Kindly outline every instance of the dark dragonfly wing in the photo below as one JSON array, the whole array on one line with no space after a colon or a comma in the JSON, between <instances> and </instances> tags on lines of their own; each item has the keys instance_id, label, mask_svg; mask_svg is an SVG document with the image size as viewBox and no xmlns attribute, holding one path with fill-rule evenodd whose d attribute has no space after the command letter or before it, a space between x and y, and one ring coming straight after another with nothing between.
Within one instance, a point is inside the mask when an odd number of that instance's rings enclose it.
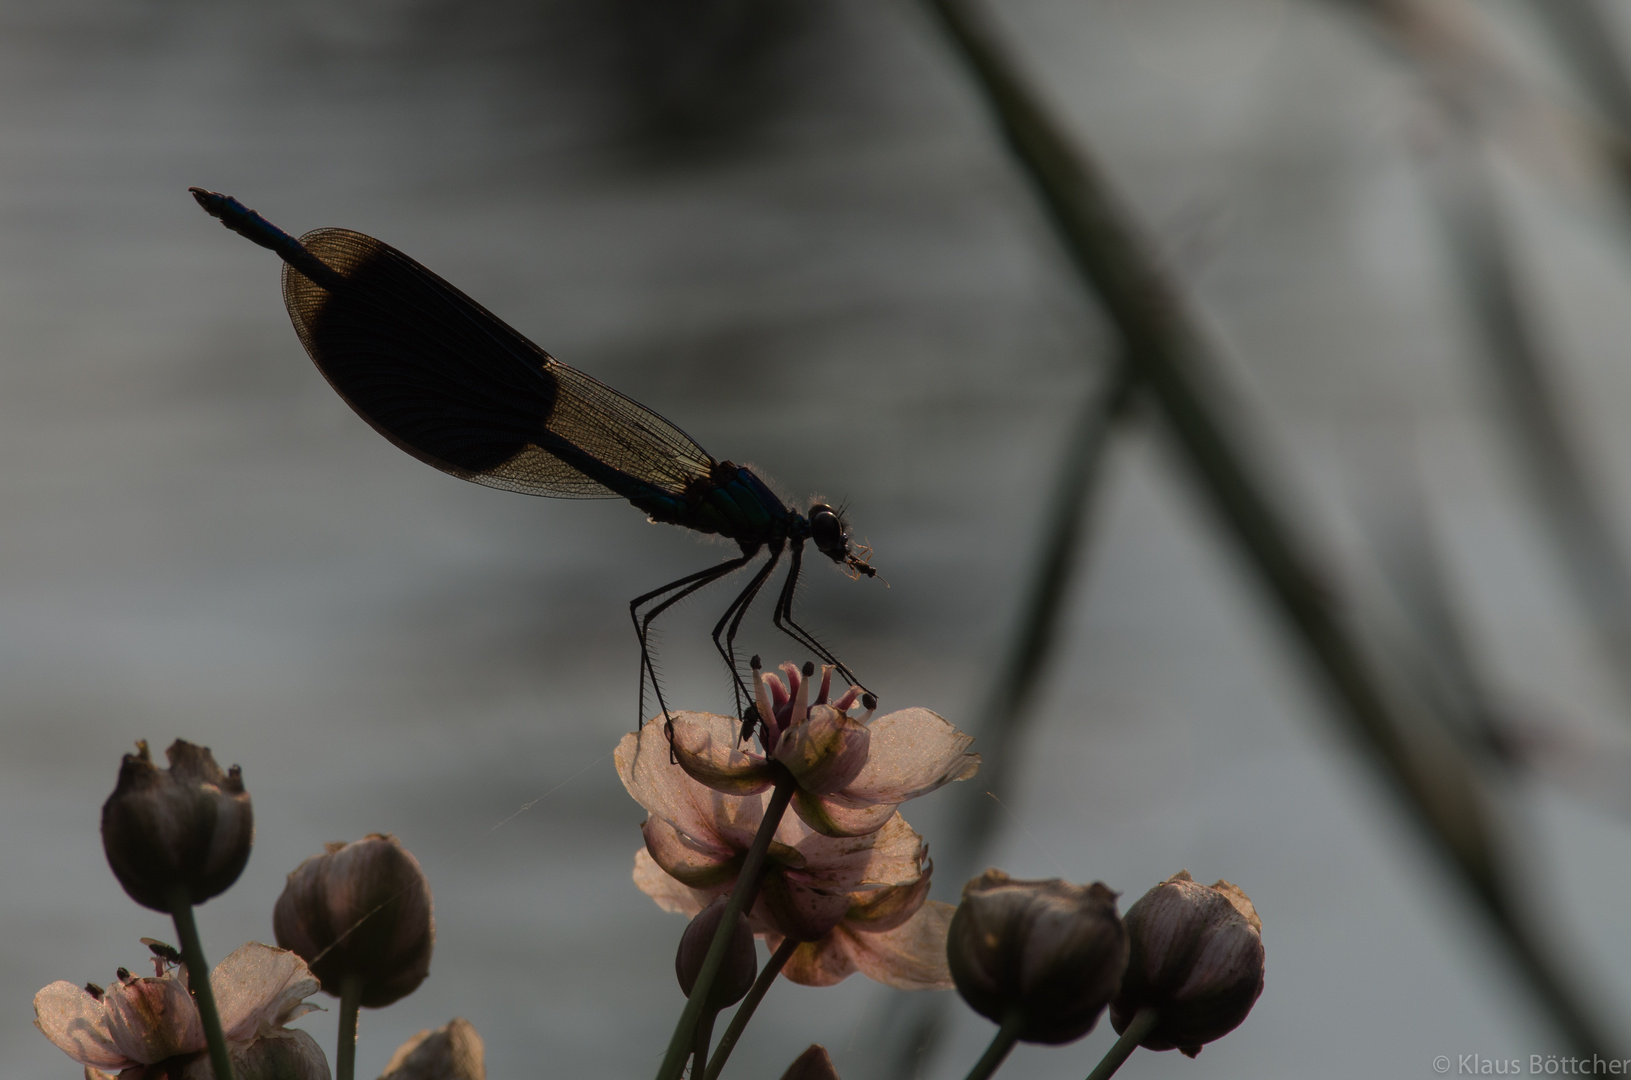
<instances>
[{"instance_id":1,"label":"dark dragonfly wing","mask_svg":"<svg viewBox=\"0 0 1631 1080\"><path fill-rule=\"evenodd\" d=\"M371 426L406 452L443 471L480 484L537 495L572 498L680 496L713 471L716 462L684 432L644 406L555 359L432 271L384 242L350 230L327 228L306 233L299 242L337 275L321 283L285 262L282 287L288 311L308 354L339 395Z\"/></svg>"}]
</instances>

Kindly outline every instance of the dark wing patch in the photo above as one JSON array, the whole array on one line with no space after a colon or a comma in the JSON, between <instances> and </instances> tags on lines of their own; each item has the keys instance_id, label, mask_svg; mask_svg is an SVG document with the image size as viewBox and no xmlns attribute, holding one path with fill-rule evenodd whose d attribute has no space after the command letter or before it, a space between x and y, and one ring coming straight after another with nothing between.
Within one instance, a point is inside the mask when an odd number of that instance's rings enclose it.
<instances>
[{"instance_id":1,"label":"dark wing patch","mask_svg":"<svg viewBox=\"0 0 1631 1080\"><path fill-rule=\"evenodd\" d=\"M688 477L707 475L713 460L682 432L656 414L551 357L470 298L403 253L371 237L344 229L320 229L301 236L301 243L345 280L343 285L327 290L286 264L283 277L285 304L308 354L339 395L374 428L400 448L436 468L476 483L538 495L574 498L629 497L655 489L683 493Z\"/></svg>"}]
</instances>

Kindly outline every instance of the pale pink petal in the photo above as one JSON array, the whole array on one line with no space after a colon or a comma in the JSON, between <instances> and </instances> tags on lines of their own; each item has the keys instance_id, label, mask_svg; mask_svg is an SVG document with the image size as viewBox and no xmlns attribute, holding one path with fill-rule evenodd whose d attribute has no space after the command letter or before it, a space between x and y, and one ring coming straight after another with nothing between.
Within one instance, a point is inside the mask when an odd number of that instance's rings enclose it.
<instances>
[{"instance_id":1,"label":"pale pink petal","mask_svg":"<svg viewBox=\"0 0 1631 1080\"><path fill-rule=\"evenodd\" d=\"M833 893L810 887L797 879L772 867L762 879L754 908L755 915L766 925L780 934L804 941L816 940L825 935L845 917L851 905L850 897L843 892Z\"/></svg>"},{"instance_id":2,"label":"pale pink petal","mask_svg":"<svg viewBox=\"0 0 1631 1080\"><path fill-rule=\"evenodd\" d=\"M35 1024L50 1041L80 1064L102 1069L121 1070L139 1062L123 1054L116 1045L108 1028L105 1004L83 988L66 981L57 981L38 991L33 1000L36 1015Z\"/></svg>"},{"instance_id":3,"label":"pale pink petal","mask_svg":"<svg viewBox=\"0 0 1631 1080\"><path fill-rule=\"evenodd\" d=\"M703 888L729 884L736 876L742 852L730 848L706 846L693 842L660 817L650 817L642 827L647 851L662 870L689 886Z\"/></svg>"},{"instance_id":4,"label":"pale pink petal","mask_svg":"<svg viewBox=\"0 0 1631 1080\"><path fill-rule=\"evenodd\" d=\"M838 925L830 936L848 955L856 968L873 980L903 990L949 989L954 985L947 964L945 944L955 906L937 901L927 901L911 919L895 929L879 933L860 932L846 923Z\"/></svg>"},{"instance_id":5,"label":"pale pink petal","mask_svg":"<svg viewBox=\"0 0 1631 1080\"><path fill-rule=\"evenodd\" d=\"M716 847L739 847L745 851L757 829L769 794L739 797L719 793L692 779L683 769L672 761L663 722L660 717L644 725L639 735L625 735L613 755L619 775L632 797L652 815L665 820L679 832L700 844Z\"/></svg>"},{"instance_id":6,"label":"pale pink petal","mask_svg":"<svg viewBox=\"0 0 1631 1080\"><path fill-rule=\"evenodd\" d=\"M108 1029L114 1044L125 1057L143 1064L150 1064L177 1055L195 1052L204 1048L205 1039L201 1020L186 985L185 967L179 967L158 978L137 978L116 982L107 987L104 996Z\"/></svg>"},{"instance_id":7,"label":"pale pink petal","mask_svg":"<svg viewBox=\"0 0 1631 1080\"><path fill-rule=\"evenodd\" d=\"M807 720L783 733L772 756L786 766L802 790L818 795L844 790L862 771L869 760L870 730L866 725L827 705L817 705L810 708Z\"/></svg>"},{"instance_id":8,"label":"pale pink petal","mask_svg":"<svg viewBox=\"0 0 1631 1080\"><path fill-rule=\"evenodd\" d=\"M241 946L218 964L210 976L225 1037L229 1042L245 1042L266 1035L291 1020L319 1008L304 999L318 992L319 984L300 957L290 951L252 942Z\"/></svg>"},{"instance_id":9,"label":"pale pink petal","mask_svg":"<svg viewBox=\"0 0 1631 1080\"><path fill-rule=\"evenodd\" d=\"M916 882L921 875L926 852L922 839L897 813L875 832L863 836L836 838L816 834L795 817L783 821L784 831L791 821L806 836L796 845L800 860L779 859L789 875L811 887L833 892L844 892Z\"/></svg>"},{"instance_id":10,"label":"pale pink petal","mask_svg":"<svg viewBox=\"0 0 1631 1080\"><path fill-rule=\"evenodd\" d=\"M713 893L689 888L665 872L644 848L636 851L633 880L639 889L654 900L660 908L666 911L692 917L701 911L713 898Z\"/></svg>"},{"instance_id":11,"label":"pale pink petal","mask_svg":"<svg viewBox=\"0 0 1631 1080\"><path fill-rule=\"evenodd\" d=\"M842 805L830 797L813 795L800 789L794 795L792 805L799 818L817 832L830 837L863 836L880 828L896 812L896 803L879 803L860 808L853 808Z\"/></svg>"},{"instance_id":12,"label":"pale pink petal","mask_svg":"<svg viewBox=\"0 0 1631 1080\"><path fill-rule=\"evenodd\" d=\"M266 1036L247 1043L229 1043L228 1051L235 1080L328 1080L331 1076L326 1058L317 1042L307 1033L298 1029L281 1029ZM207 1054L201 1054L179 1071L178 1080L214 1080L214 1074Z\"/></svg>"},{"instance_id":13,"label":"pale pink petal","mask_svg":"<svg viewBox=\"0 0 1631 1080\"><path fill-rule=\"evenodd\" d=\"M741 722L731 717L697 712L676 712L672 714L673 731L672 750L681 768L696 781L716 791L739 796L755 794L767 790L773 784L769 764L762 756L742 748L740 736Z\"/></svg>"},{"instance_id":14,"label":"pale pink petal","mask_svg":"<svg viewBox=\"0 0 1631 1080\"><path fill-rule=\"evenodd\" d=\"M850 894L852 904L844 919L845 924L856 930L872 933L879 933L897 928L911 918L924 903L931 885L930 868L926 867L921 877L914 883Z\"/></svg>"},{"instance_id":15,"label":"pale pink petal","mask_svg":"<svg viewBox=\"0 0 1631 1080\"><path fill-rule=\"evenodd\" d=\"M973 739L930 710L914 707L885 715L870 723L871 740L868 761L855 780L833 798L854 808L879 803L898 804L931 791L951 781L967 779L976 774L980 761L979 755L966 752Z\"/></svg>"},{"instance_id":16,"label":"pale pink petal","mask_svg":"<svg viewBox=\"0 0 1631 1080\"><path fill-rule=\"evenodd\" d=\"M835 985L858 970L853 958L840 942L836 930L818 941L801 943L793 952L782 971L784 977L797 984L818 987ZM767 939L772 948L779 946L779 940Z\"/></svg>"},{"instance_id":17,"label":"pale pink petal","mask_svg":"<svg viewBox=\"0 0 1631 1080\"><path fill-rule=\"evenodd\" d=\"M728 894L735 878L714 889L692 889L666 873L651 857L648 851L641 849L636 855L633 879L636 885L666 911L691 917L698 913L718 896ZM776 932L764 916L762 903L758 902L749 917L749 925L758 936L766 936Z\"/></svg>"}]
</instances>

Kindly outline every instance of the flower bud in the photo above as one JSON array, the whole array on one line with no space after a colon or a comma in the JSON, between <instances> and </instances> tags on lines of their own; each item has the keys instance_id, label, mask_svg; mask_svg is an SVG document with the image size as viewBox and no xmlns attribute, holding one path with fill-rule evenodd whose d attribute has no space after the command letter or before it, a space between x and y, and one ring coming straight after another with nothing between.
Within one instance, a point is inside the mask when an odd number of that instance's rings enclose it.
<instances>
[{"instance_id":1,"label":"flower bud","mask_svg":"<svg viewBox=\"0 0 1631 1080\"><path fill-rule=\"evenodd\" d=\"M1013 880L999 870L989 870L964 886L963 899L952 920L947 943L948 964L959 993L974 1010L1000 1024L1016 1013L1022 1018L1019 1040L1060 1045L1087 1034L1117 989L1128 960L1127 934L1115 906L1115 894L1101 883L1078 887L1058 879L1038 881Z\"/></svg>"},{"instance_id":2,"label":"flower bud","mask_svg":"<svg viewBox=\"0 0 1631 1080\"><path fill-rule=\"evenodd\" d=\"M103 805L101 829L105 853L112 870L130 897L149 909L170 913L179 901L198 905L231 887L247 863L253 840L253 812L237 765L224 774L207 749L177 739L166 752L170 768L161 770L152 762L146 741L137 742L138 754L124 754L116 789Z\"/></svg>"},{"instance_id":3,"label":"flower bud","mask_svg":"<svg viewBox=\"0 0 1631 1080\"><path fill-rule=\"evenodd\" d=\"M398 1047L387 1065L379 1080L486 1080L484 1044L472 1024L461 1018L455 1018L441 1028L421 1031Z\"/></svg>"},{"instance_id":4,"label":"flower bud","mask_svg":"<svg viewBox=\"0 0 1631 1080\"><path fill-rule=\"evenodd\" d=\"M783 732L771 756L786 765L801 789L816 794L828 794L842 790L858 776L867 763L870 746L870 731L864 723L827 704L818 704L810 707L803 722Z\"/></svg>"},{"instance_id":5,"label":"flower bud","mask_svg":"<svg viewBox=\"0 0 1631 1080\"><path fill-rule=\"evenodd\" d=\"M307 859L289 877L272 913L277 944L304 958L325 992L339 997L347 979L361 979L359 1005L374 1008L388 1005L411 993L428 974L434 939L433 897L421 867L393 835L372 834L356 842L326 844L324 854Z\"/></svg>"},{"instance_id":6,"label":"flower bud","mask_svg":"<svg viewBox=\"0 0 1631 1080\"><path fill-rule=\"evenodd\" d=\"M742 999L753 985L757 972L757 960L753 935L745 918L738 919L722 966L711 989L708 1006L716 1012ZM689 997L700 973L728 901L728 896L720 896L713 901L693 918L682 935L675 961L676 974L683 992Z\"/></svg>"},{"instance_id":7,"label":"flower bud","mask_svg":"<svg viewBox=\"0 0 1631 1080\"><path fill-rule=\"evenodd\" d=\"M1122 987L1111 1007L1112 1025L1120 1034L1141 1008L1157 1009L1158 1023L1140 1045L1150 1050L1178 1049L1193 1058L1204 1043L1218 1039L1239 1025L1253 1007L1264 986L1264 955L1260 921L1249 898L1236 886L1221 880L1209 887L1197 884L1185 870L1140 897L1125 916L1131 943L1131 959Z\"/></svg>"},{"instance_id":8,"label":"flower bud","mask_svg":"<svg viewBox=\"0 0 1631 1080\"><path fill-rule=\"evenodd\" d=\"M318 1044L307 1032L297 1029L283 1029L245 1044L230 1045L229 1052L234 1080L330 1080L331 1076L327 1060ZM181 1080L215 1080L208 1053L197 1055L181 1073Z\"/></svg>"},{"instance_id":9,"label":"flower bud","mask_svg":"<svg viewBox=\"0 0 1631 1080\"><path fill-rule=\"evenodd\" d=\"M840 1080L828 1052L820 1044L813 1044L797 1058L779 1080Z\"/></svg>"}]
</instances>

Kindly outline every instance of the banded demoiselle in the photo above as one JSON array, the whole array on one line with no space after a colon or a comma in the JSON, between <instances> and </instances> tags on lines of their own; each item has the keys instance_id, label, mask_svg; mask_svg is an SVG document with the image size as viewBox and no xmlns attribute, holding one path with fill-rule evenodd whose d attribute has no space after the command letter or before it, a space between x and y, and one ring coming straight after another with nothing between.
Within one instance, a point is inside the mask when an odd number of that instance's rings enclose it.
<instances>
[{"instance_id":1,"label":"banded demoiselle","mask_svg":"<svg viewBox=\"0 0 1631 1080\"><path fill-rule=\"evenodd\" d=\"M648 676L665 717L667 713L648 640L652 621L675 603L750 563L763 550L769 557L727 607L711 631L714 644L730 671L746 735L754 695L743 684L733 645L746 612L787 551L790 567L774 605L773 624L856 684L854 673L793 619L792 607L806 540L853 577L876 576L866 547L853 545L843 513L819 500L802 513L787 506L748 468L714 458L662 416L553 357L430 270L383 241L344 228L322 228L294 238L230 196L195 187L190 190L201 207L225 226L283 258L283 298L297 334L318 370L356 413L399 448L441 471L486 486L553 498L625 498L653 520L736 541L740 554L637 596L628 605L640 647L640 713Z\"/></svg>"}]
</instances>

